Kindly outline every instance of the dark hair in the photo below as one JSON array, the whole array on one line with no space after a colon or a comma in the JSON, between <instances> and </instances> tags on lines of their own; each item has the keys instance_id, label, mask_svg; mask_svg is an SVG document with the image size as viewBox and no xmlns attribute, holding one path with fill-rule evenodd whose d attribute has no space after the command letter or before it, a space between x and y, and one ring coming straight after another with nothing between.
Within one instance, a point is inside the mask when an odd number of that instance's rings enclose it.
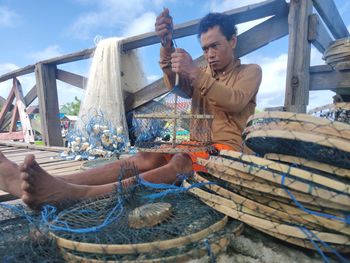
<instances>
[{"instance_id":1,"label":"dark hair","mask_svg":"<svg viewBox=\"0 0 350 263\"><path fill-rule=\"evenodd\" d=\"M231 40L232 36L237 34L237 29L232 18L228 15L221 13L209 13L204 17L200 20L199 25L198 34L198 38L200 38L201 34L206 32L210 29L218 25L222 33L226 38L227 40Z\"/></svg>"}]
</instances>

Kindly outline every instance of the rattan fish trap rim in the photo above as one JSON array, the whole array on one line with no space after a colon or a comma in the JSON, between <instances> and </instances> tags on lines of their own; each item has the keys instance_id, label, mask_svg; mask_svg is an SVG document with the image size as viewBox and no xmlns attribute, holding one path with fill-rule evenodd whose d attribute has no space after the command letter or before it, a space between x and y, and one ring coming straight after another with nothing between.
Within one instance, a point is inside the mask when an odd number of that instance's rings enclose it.
<instances>
[{"instance_id":1,"label":"rattan fish trap rim","mask_svg":"<svg viewBox=\"0 0 350 263\"><path fill-rule=\"evenodd\" d=\"M230 191L220 186L214 184L210 184L205 187L230 201L231 202L226 201L221 204L231 207L236 207L241 209L240 211L250 214L254 215L253 211L257 211L263 214L267 217L275 218L280 221L289 223L293 224L298 223L298 224L307 225L313 228L313 229L322 227L344 234L350 235L350 228L346 224L339 221L328 219L320 216L314 215L307 213L296 207L288 205L282 205L277 209L268 205L265 205ZM209 181L200 176L197 172L194 179L196 182L208 183Z\"/></svg>"},{"instance_id":2,"label":"rattan fish trap rim","mask_svg":"<svg viewBox=\"0 0 350 263\"><path fill-rule=\"evenodd\" d=\"M254 228L264 233L281 240L285 242L305 248L313 250L317 250L313 244L308 240L293 237L281 234L276 233L257 227ZM350 251L350 247L348 246L341 245L337 244L331 244L332 248L341 253L349 253ZM322 246L318 244L322 251L331 253L333 251L326 247ZM318 243L318 242L314 240L314 242Z\"/></svg>"},{"instance_id":3,"label":"rattan fish trap rim","mask_svg":"<svg viewBox=\"0 0 350 263\"><path fill-rule=\"evenodd\" d=\"M295 147L300 144L307 145L304 147L318 147L318 151L314 152L312 151L308 152L308 158L315 161L322 159L323 162L343 168L350 169L350 162L343 161L343 158L335 158L335 154L344 156L350 159L350 140L346 140L338 138L333 138L325 135L317 134L312 134L307 132L280 130L270 130L266 131L262 130L256 130L247 134L245 138L245 144L251 149L259 154L274 153L281 153L285 154L285 150L282 146L276 147L281 143L290 145L290 147L294 147L291 154L300 157L304 157L305 153L300 150L300 154ZM336 152L332 155L328 155L325 159L325 151L329 151ZM274 147L270 149L265 146L261 146L263 143ZM324 155L320 155L321 152Z\"/></svg>"},{"instance_id":4,"label":"rattan fish trap rim","mask_svg":"<svg viewBox=\"0 0 350 263\"><path fill-rule=\"evenodd\" d=\"M224 205L219 201L214 201L213 194L208 193L205 191L198 188L193 188L189 190L198 197L206 204L220 212L237 220L239 220L253 227L257 227L268 230L275 233L282 234L303 239L308 239L302 231L302 230L297 227L289 225L274 222L251 215L247 214ZM349 236L338 234L316 231L312 231L316 236L325 242L333 243L335 244L350 245L350 241ZM216 199L223 201L225 198L216 195ZM184 182L186 186L192 186L188 182Z\"/></svg>"},{"instance_id":5,"label":"rattan fish trap rim","mask_svg":"<svg viewBox=\"0 0 350 263\"><path fill-rule=\"evenodd\" d=\"M253 178L256 176L278 185L280 185L281 190L284 191L282 188L282 177L285 172L265 168L260 162L248 164L238 161L240 160L235 161L220 157L211 157L209 160L198 158L197 161L199 164L204 166L212 171L224 172L232 175L237 176L237 170L243 172L243 176L247 175ZM292 179L288 177L285 177L285 187L322 199L343 205L349 207L350 201L350 196L343 194L338 194L336 196L334 192L314 186L310 190L310 185L302 181ZM290 169L290 170L285 171L294 176L297 174ZM262 165L257 167L256 164Z\"/></svg>"},{"instance_id":6,"label":"rattan fish trap rim","mask_svg":"<svg viewBox=\"0 0 350 263\"><path fill-rule=\"evenodd\" d=\"M285 130L294 131L309 132L313 134L320 134L326 135L332 137L345 139L350 140L350 125L345 123L334 121L330 121L330 120L305 114L301 114L282 112L264 112L251 116L243 133L243 137L253 131L258 130Z\"/></svg>"},{"instance_id":7,"label":"rattan fish trap rim","mask_svg":"<svg viewBox=\"0 0 350 263\"><path fill-rule=\"evenodd\" d=\"M182 114L176 114L172 113L166 114L163 113L159 114L155 113L153 114L135 114L135 118L142 119L209 119L209 120L213 119L213 115L200 115Z\"/></svg>"},{"instance_id":8,"label":"rattan fish trap rim","mask_svg":"<svg viewBox=\"0 0 350 263\"><path fill-rule=\"evenodd\" d=\"M150 259L123 260L120 262L131 263L137 262L144 263L149 263L172 262L186 262L195 258L199 258L204 256L208 254L208 249L205 245L195 249L192 249L186 253L178 254L174 256ZM219 253L225 250L228 245L230 240L228 234L223 234L225 235L219 237L215 240L209 241L210 247L210 251L215 254ZM116 262L115 260L105 260L89 259L79 256L72 254L68 250L61 248L62 253L64 258L69 261L73 260L80 262L99 263L105 262L109 263ZM235 236L239 236L242 232L244 228L244 224L241 222L230 234Z\"/></svg>"},{"instance_id":9,"label":"rattan fish trap rim","mask_svg":"<svg viewBox=\"0 0 350 263\"><path fill-rule=\"evenodd\" d=\"M309 111L308 114L314 114L318 112L324 111L325 110L329 110L327 111L333 112L339 110L350 110L350 103L344 102L340 102L342 103L329 104L314 108Z\"/></svg>"},{"instance_id":10,"label":"rattan fish trap rim","mask_svg":"<svg viewBox=\"0 0 350 263\"><path fill-rule=\"evenodd\" d=\"M299 157L289 155L270 153L266 154L265 154L264 158L272 160L279 161L292 164L295 164L311 168L317 170L332 174L346 178L350 178L350 170L322 163L315 161L309 160Z\"/></svg>"},{"instance_id":11,"label":"rattan fish trap rim","mask_svg":"<svg viewBox=\"0 0 350 263\"><path fill-rule=\"evenodd\" d=\"M234 151L225 150L221 150L220 155L232 157L245 162L253 165L257 165L260 167L266 167L269 169L280 172L284 174L289 174L297 178L303 179L320 185L326 186L337 191L339 191L346 194L350 194L350 185L321 175L288 165L272 160L267 159Z\"/></svg>"},{"instance_id":12,"label":"rattan fish trap rim","mask_svg":"<svg viewBox=\"0 0 350 263\"><path fill-rule=\"evenodd\" d=\"M112 245L108 244L97 244L81 242L71 240L59 237L52 232L49 234L55 239L58 246L64 248L76 251L83 252L106 254L121 254L142 253L154 251L159 250L165 250L198 241L210 234L222 230L225 226L228 220L226 216L224 218L210 226L209 227L197 232L190 235L168 240L150 242L146 243L130 244L116 244Z\"/></svg>"},{"instance_id":13,"label":"rattan fish trap rim","mask_svg":"<svg viewBox=\"0 0 350 263\"><path fill-rule=\"evenodd\" d=\"M350 130L350 125L337 121L332 121L324 118L318 117L313 116L309 114L287 112L271 111L267 111L265 112L257 113L252 115L249 117L247 122L248 124L253 121L255 120L264 119L273 119L286 120L312 123L317 125L328 126L332 126L336 129L341 130ZM342 103L342 105L345 104L345 105L348 103ZM350 103L349 105L349 110L350 108Z\"/></svg>"},{"instance_id":14,"label":"rattan fish trap rim","mask_svg":"<svg viewBox=\"0 0 350 263\"><path fill-rule=\"evenodd\" d=\"M174 146L170 143L163 143L162 142L161 147L157 148L153 147L148 148L142 147L137 147L138 151L143 152L166 153L164 154L188 153L199 152L205 152L214 149L214 147L210 144L211 145L201 146L189 145L183 144L179 144ZM175 147L177 146L182 146L180 147Z\"/></svg>"},{"instance_id":15,"label":"rattan fish trap rim","mask_svg":"<svg viewBox=\"0 0 350 263\"><path fill-rule=\"evenodd\" d=\"M292 200L286 191L282 187L270 184L267 180L266 183L258 183L253 180L246 180L241 178L248 177L254 177L250 175L243 173L239 171L235 170L236 173L225 174L214 169L209 169L210 174L215 177L219 179L223 180L230 183L236 190L238 186L238 191L248 191L251 195L252 193L256 194L258 193L267 195L275 200L279 202L284 202L291 205ZM318 210L321 206L322 210L329 209L336 209L342 211L349 211L349 206L342 205L323 199L299 192L292 190L288 191L301 203L305 206L314 210ZM315 207L316 204L319 207Z\"/></svg>"}]
</instances>

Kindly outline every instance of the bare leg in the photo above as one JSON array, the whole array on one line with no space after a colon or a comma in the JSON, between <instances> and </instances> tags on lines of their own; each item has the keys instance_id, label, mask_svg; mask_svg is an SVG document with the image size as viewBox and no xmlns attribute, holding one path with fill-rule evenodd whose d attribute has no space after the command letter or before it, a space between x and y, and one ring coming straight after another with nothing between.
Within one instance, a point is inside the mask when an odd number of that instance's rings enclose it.
<instances>
[{"instance_id":1,"label":"bare leg","mask_svg":"<svg viewBox=\"0 0 350 263\"><path fill-rule=\"evenodd\" d=\"M96 197L105 194L109 193L116 189L117 183L113 183L93 186L72 184L65 181L59 178L56 178L50 175L39 166L35 160L33 155L28 155L23 163L20 167L22 182L22 200L31 208L36 209L40 207L44 204L51 204L56 205L61 203L66 200L77 200ZM189 157L185 155L176 155L169 163L163 166L141 174L140 177L147 181L154 183L170 183L174 182L178 173L187 173L192 171L192 163ZM123 186L126 187L135 183L136 178L132 177L122 181Z\"/></svg>"},{"instance_id":2,"label":"bare leg","mask_svg":"<svg viewBox=\"0 0 350 263\"><path fill-rule=\"evenodd\" d=\"M156 153L141 153L141 152L129 158L121 160L118 160L112 163L99 167L91 169L78 173L67 175L58 177L69 183L75 184L88 185L101 185L105 184L114 183L118 181L120 173L121 167L128 165L126 164L136 167L139 172L142 173L164 165L167 163L165 159L162 154ZM133 175L131 174L127 174L123 176L126 178Z\"/></svg>"},{"instance_id":3,"label":"bare leg","mask_svg":"<svg viewBox=\"0 0 350 263\"><path fill-rule=\"evenodd\" d=\"M0 190L7 192L18 197L21 197L20 177L20 173L17 164L14 163L9 160L0 152Z\"/></svg>"}]
</instances>

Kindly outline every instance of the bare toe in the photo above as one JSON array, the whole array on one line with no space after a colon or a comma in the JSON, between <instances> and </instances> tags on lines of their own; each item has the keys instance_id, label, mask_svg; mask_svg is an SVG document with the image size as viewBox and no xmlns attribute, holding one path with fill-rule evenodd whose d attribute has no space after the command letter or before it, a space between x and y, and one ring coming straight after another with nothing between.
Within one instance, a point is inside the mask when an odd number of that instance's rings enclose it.
<instances>
[{"instance_id":1,"label":"bare toe","mask_svg":"<svg viewBox=\"0 0 350 263\"><path fill-rule=\"evenodd\" d=\"M34 192L34 189L32 185L26 181L23 181L21 185L22 190L23 192L32 193Z\"/></svg>"}]
</instances>

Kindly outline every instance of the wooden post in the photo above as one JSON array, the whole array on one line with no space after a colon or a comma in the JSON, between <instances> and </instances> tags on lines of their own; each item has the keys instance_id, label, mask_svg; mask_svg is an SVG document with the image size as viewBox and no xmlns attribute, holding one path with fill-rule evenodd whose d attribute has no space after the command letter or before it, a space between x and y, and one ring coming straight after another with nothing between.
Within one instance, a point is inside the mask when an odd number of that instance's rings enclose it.
<instances>
[{"instance_id":1,"label":"wooden post","mask_svg":"<svg viewBox=\"0 0 350 263\"><path fill-rule=\"evenodd\" d=\"M63 142L61 132L59 114L59 108L57 91L56 76L56 65L39 63L35 65L36 82L37 92L39 103L39 107L41 122L41 126L42 136L43 140L47 146L63 146Z\"/></svg>"},{"instance_id":2,"label":"wooden post","mask_svg":"<svg viewBox=\"0 0 350 263\"><path fill-rule=\"evenodd\" d=\"M291 0L288 19L289 27L289 45L288 54L287 73L286 82L285 105L286 111L305 113L309 98L309 78L310 56L311 46L308 40L308 30L309 16L312 11L312 0Z\"/></svg>"}]
</instances>

